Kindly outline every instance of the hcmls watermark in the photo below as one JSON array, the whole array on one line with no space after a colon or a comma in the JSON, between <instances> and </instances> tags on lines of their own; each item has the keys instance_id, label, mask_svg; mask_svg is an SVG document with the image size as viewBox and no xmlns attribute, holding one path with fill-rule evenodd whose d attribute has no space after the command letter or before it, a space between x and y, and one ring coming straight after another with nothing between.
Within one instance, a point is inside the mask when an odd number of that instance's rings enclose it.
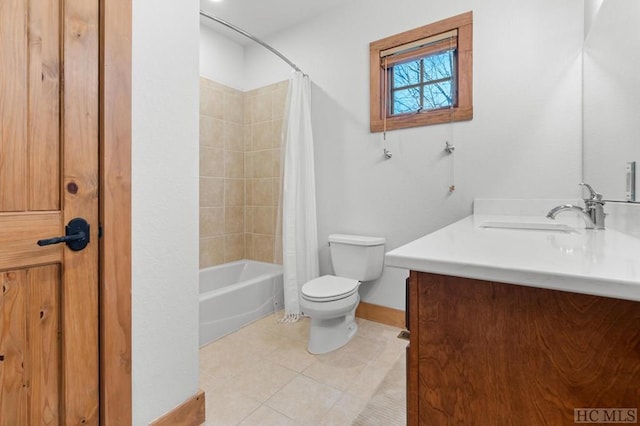
<instances>
[{"instance_id":1,"label":"hcmls watermark","mask_svg":"<svg viewBox=\"0 0 640 426\"><path fill-rule=\"evenodd\" d=\"M636 424L638 420L637 408L574 408L574 423L601 423Z\"/></svg>"}]
</instances>

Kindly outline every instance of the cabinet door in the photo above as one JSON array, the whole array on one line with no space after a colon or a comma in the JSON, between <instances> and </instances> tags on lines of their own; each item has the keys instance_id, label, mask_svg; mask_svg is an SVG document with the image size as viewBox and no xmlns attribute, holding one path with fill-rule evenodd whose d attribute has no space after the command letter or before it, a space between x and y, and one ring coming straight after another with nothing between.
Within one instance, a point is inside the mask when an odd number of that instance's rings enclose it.
<instances>
[{"instance_id":1,"label":"cabinet door","mask_svg":"<svg viewBox=\"0 0 640 426\"><path fill-rule=\"evenodd\" d=\"M640 408L640 303L631 301L456 277L420 273L412 276L411 298L418 297L417 312L412 314L411 360L417 395L409 397L409 402L418 405L418 421L411 424L458 425L467 423L498 425L521 424L551 425L574 424L575 408Z\"/></svg>"}]
</instances>

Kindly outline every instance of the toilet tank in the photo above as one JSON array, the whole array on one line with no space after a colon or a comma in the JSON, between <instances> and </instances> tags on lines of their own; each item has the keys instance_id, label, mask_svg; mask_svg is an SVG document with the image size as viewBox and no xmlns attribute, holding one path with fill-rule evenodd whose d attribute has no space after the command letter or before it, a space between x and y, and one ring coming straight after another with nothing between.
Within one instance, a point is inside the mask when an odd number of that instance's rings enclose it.
<instances>
[{"instance_id":1,"label":"toilet tank","mask_svg":"<svg viewBox=\"0 0 640 426\"><path fill-rule=\"evenodd\" d=\"M378 278L382 273L384 261L384 245L386 241L384 237L378 237L338 234L330 234L329 239L331 260L334 270L336 276L347 278L356 279L360 281L370 281Z\"/></svg>"}]
</instances>

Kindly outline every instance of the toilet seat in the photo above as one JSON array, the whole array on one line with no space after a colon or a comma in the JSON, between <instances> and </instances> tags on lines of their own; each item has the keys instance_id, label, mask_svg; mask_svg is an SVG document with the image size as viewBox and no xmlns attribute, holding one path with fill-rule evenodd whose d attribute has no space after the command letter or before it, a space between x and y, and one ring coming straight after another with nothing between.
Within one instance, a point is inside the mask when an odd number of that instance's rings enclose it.
<instances>
[{"instance_id":1,"label":"toilet seat","mask_svg":"<svg viewBox=\"0 0 640 426\"><path fill-rule=\"evenodd\" d=\"M321 302L328 302L343 299L352 295L358 291L358 287L360 283L358 280L329 275L325 275L314 279L304 284L301 290L302 297L308 301Z\"/></svg>"}]
</instances>

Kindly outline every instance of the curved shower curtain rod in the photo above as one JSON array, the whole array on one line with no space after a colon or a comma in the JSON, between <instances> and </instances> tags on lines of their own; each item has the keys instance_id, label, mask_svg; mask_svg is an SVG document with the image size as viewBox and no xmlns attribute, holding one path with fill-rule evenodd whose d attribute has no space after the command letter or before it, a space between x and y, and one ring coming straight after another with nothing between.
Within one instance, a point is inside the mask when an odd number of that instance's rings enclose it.
<instances>
[{"instance_id":1,"label":"curved shower curtain rod","mask_svg":"<svg viewBox=\"0 0 640 426\"><path fill-rule=\"evenodd\" d=\"M261 40L251 34L240 28L222 19L208 13L200 9L200 15L219 23L237 32L261 45L276 55L290 66L296 71L301 72L304 74L301 69L281 53L277 50Z\"/></svg>"}]
</instances>

